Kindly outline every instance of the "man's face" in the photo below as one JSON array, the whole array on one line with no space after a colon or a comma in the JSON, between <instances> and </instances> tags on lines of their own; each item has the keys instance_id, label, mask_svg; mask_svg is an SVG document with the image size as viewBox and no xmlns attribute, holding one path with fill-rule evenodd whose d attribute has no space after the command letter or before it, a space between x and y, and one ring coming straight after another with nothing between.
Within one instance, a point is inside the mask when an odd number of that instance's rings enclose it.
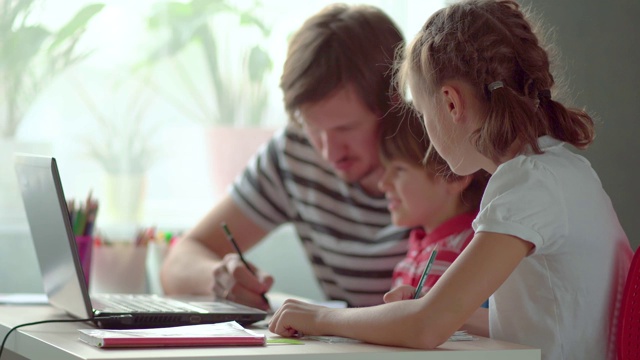
<instances>
[{"instance_id":1,"label":"man's face","mask_svg":"<svg viewBox=\"0 0 640 360\"><path fill-rule=\"evenodd\" d=\"M359 182L368 190L378 191L375 186L377 179L372 179L373 189L369 189L369 177L381 175L381 169L378 157L378 124L379 116L368 109L351 86L346 86L337 90L321 101L302 105L299 110L299 115L306 133L311 143L324 160L328 162L338 176L350 183Z\"/></svg>"}]
</instances>

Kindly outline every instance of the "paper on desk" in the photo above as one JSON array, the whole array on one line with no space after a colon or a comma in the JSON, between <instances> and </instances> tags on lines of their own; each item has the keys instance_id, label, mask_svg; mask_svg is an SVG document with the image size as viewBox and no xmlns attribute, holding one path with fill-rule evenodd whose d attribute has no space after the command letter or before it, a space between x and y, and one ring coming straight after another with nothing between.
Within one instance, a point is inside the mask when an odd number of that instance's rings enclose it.
<instances>
[{"instance_id":1,"label":"paper on desk","mask_svg":"<svg viewBox=\"0 0 640 360\"><path fill-rule=\"evenodd\" d=\"M14 293L10 294L0 294L0 304L25 305L44 305L49 304L47 295L43 293Z\"/></svg>"},{"instance_id":2,"label":"paper on desk","mask_svg":"<svg viewBox=\"0 0 640 360\"><path fill-rule=\"evenodd\" d=\"M335 336L306 336L306 335L302 338L306 340L314 340L321 341L327 343L360 343L361 341L355 339L343 337ZM465 331L456 331L447 341L469 341L476 340L478 339L470 335Z\"/></svg>"},{"instance_id":3,"label":"paper on desk","mask_svg":"<svg viewBox=\"0 0 640 360\"><path fill-rule=\"evenodd\" d=\"M266 342L266 336L246 329L234 321L220 323L192 325L162 328L113 330L103 329L77 329L80 333L79 339L90 345L98 347L149 347L178 346L201 346L260 345L264 346Z\"/></svg>"},{"instance_id":4,"label":"paper on desk","mask_svg":"<svg viewBox=\"0 0 640 360\"><path fill-rule=\"evenodd\" d=\"M267 345L282 345L280 344L289 345L304 345L304 342L301 341L296 339L291 338L275 337L271 337L266 340Z\"/></svg>"},{"instance_id":5,"label":"paper on desk","mask_svg":"<svg viewBox=\"0 0 640 360\"><path fill-rule=\"evenodd\" d=\"M447 340L450 341L468 341L477 340L477 338L471 335L470 335L465 331L457 331Z\"/></svg>"}]
</instances>

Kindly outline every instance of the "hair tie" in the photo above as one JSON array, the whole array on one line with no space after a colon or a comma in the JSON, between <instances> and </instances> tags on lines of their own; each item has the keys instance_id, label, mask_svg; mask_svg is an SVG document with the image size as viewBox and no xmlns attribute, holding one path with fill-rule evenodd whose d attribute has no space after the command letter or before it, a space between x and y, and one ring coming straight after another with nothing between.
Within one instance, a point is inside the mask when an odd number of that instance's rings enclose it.
<instances>
[{"instance_id":1,"label":"hair tie","mask_svg":"<svg viewBox=\"0 0 640 360\"><path fill-rule=\"evenodd\" d=\"M487 86L487 87L490 92L492 92L496 89L504 87L504 85L502 81L495 81L491 83Z\"/></svg>"},{"instance_id":2,"label":"hair tie","mask_svg":"<svg viewBox=\"0 0 640 360\"><path fill-rule=\"evenodd\" d=\"M538 93L538 97L540 100L545 99L550 100L551 98L551 91L548 89L543 89L545 90L540 90Z\"/></svg>"}]
</instances>

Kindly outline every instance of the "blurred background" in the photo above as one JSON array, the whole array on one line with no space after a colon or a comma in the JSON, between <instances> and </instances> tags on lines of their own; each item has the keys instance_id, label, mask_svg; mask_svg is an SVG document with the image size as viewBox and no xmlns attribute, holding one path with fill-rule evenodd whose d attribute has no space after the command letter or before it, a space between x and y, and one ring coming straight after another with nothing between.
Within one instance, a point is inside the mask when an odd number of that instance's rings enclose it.
<instances>
[{"instance_id":1,"label":"blurred background","mask_svg":"<svg viewBox=\"0 0 640 360\"><path fill-rule=\"evenodd\" d=\"M202 0L180 1L0 0L0 292L42 292L41 281L13 170L13 152L26 152L56 156L67 198L84 199L90 191L100 202L97 228L153 226L176 234L192 226L213 206L256 149L287 121L278 84L289 36L310 16L332 1L304 1ZM592 162L614 204L634 250L640 242L640 223L634 218L640 191L636 183L636 155L640 150L640 89L640 40L639 33L640 2L620 0L604 2L597 0L521 0L522 6L532 6L559 52L555 75L564 84L562 96L568 103L591 112L597 119L597 140L584 155ZM276 276L276 289L315 299L322 298L297 239L289 226L283 226L247 255L250 260ZM387 11L410 40L432 12L444 5L448 0L380 0L345 2L373 4ZM284 258L291 259L286 265L276 260Z\"/></svg>"}]
</instances>

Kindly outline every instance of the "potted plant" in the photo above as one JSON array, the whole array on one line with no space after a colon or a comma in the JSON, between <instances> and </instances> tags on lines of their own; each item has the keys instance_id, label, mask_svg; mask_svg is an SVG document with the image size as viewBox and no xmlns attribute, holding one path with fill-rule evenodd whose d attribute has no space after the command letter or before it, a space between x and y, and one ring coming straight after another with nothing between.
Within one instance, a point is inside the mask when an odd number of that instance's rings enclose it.
<instances>
[{"instance_id":1,"label":"potted plant","mask_svg":"<svg viewBox=\"0 0 640 360\"><path fill-rule=\"evenodd\" d=\"M102 95L98 102L78 79L73 79L74 86L80 98L95 121L97 128L91 128L92 135L87 137L84 146L89 157L98 163L105 173L103 210L101 217L107 223L138 223L142 220L143 208L146 192L147 172L157 159L160 147L156 142L156 137L159 123L147 115L156 95L149 92L144 79L139 79L133 76L125 76L125 80L113 79L105 80L108 96Z\"/></svg>"},{"instance_id":2,"label":"potted plant","mask_svg":"<svg viewBox=\"0 0 640 360\"><path fill-rule=\"evenodd\" d=\"M214 193L220 194L242 168L248 159L273 133L273 129L259 127L267 107L268 93L265 81L273 66L272 59L260 45L270 35L270 30L255 14L258 8L255 3L247 9L241 9L224 0L192 0L188 2L169 2L158 4L148 19L149 27L162 38L149 57L146 68L169 66L175 76L171 84L150 83L154 89L170 102L188 118L206 126L206 140L209 148ZM201 71L184 65L188 61L193 62L194 58L200 59ZM239 63L230 63L228 53L236 50L236 56L243 60ZM236 33L242 30L248 31L250 35L240 36ZM171 93L168 88L175 90L177 84L179 93ZM237 34L230 37L232 31Z\"/></svg>"},{"instance_id":3,"label":"potted plant","mask_svg":"<svg viewBox=\"0 0 640 360\"><path fill-rule=\"evenodd\" d=\"M0 170L0 186L3 190L0 194L0 218L15 217L21 205L17 184L12 170L13 152L29 152L46 153L50 152L48 144L17 141L16 135L26 113L43 89L59 74L88 55L88 52L78 52L76 46L90 20L105 7L100 3L90 4L82 8L57 30L51 30L33 20L33 12L41 1L33 0L0 0Z\"/></svg>"},{"instance_id":4,"label":"potted plant","mask_svg":"<svg viewBox=\"0 0 640 360\"><path fill-rule=\"evenodd\" d=\"M5 0L0 5L0 80L0 138L6 139L14 137L27 111L39 94L54 77L76 62L87 56L87 52L77 53L76 46L88 23L105 5L97 3L88 5L79 10L69 21L56 31L51 31L42 25L31 23L30 16L37 0Z\"/></svg>"}]
</instances>

